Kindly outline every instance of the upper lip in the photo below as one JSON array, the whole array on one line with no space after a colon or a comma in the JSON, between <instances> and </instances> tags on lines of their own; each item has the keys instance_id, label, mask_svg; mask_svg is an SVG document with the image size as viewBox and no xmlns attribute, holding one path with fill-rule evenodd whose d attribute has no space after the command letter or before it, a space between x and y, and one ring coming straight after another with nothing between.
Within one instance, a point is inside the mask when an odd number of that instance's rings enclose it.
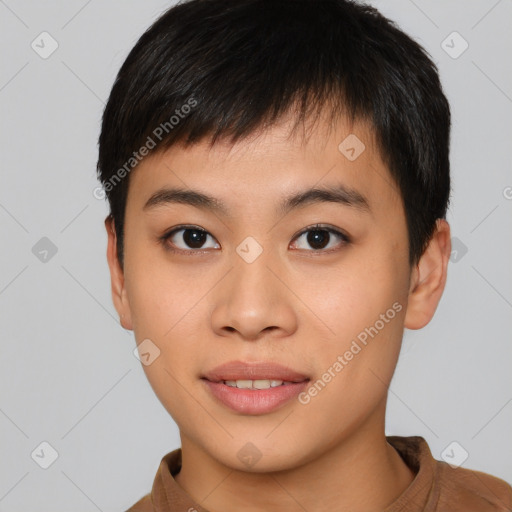
<instances>
[{"instance_id":1,"label":"upper lip","mask_svg":"<svg viewBox=\"0 0 512 512\"><path fill-rule=\"evenodd\" d=\"M232 361L216 367L206 373L201 377L212 382L218 382L232 380L280 380L290 382L302 382L309 379L306 375L302 374L287 367L279 364L268 362L253 363L238 361Z\"/></svg>"}]
</instances>

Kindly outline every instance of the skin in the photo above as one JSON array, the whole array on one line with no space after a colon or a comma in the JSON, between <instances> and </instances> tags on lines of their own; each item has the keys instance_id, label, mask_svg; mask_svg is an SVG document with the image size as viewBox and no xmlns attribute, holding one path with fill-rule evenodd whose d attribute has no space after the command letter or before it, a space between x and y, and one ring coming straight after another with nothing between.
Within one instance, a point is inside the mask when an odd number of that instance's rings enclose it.
<instances>
[{"instance_id":1,"label":"skin","mask_svg":"<svg viewBox=\"0 0 512 512\"><path fill-rule=\"evenodd\" d=\"M420 329L433 317L445 285L450 248L450 227L441 219L427 249L415 267L408 264L408 238L402 198L376 148L371 130L360 122L331 125L322 119L303 138L303 133L290 134L291 120L285 117L281 122L233 145L222 140L210 148L206 141L186 148L178 146L148 155L131 174L125 220L124 271L118 266L115 226L107 217L106 222L113 300L124 328L133 330L138 344L147 337L162 351L152 364L143 367L154 392L179 426L184 464L175 481L210 512L259 511L383 511L413 482L414 474L385 439L384 425L387 391L397 362L404 328ZM273 412L256 416L237 413L217 402L200 379L202 373L230 360L279 362L309 376L315 383L366 327L372 326L397 301L403 308L307 405L293 400ZM370 213L344 204L324 202L301 207L284 214L275 211L283 196L312 187L342 183L367 197ZM146 200L163 185L195 189L225 201L231 216L176 202L143 212ZM163 244L158 238L180 224L195 224L209 233L204 250L189 248L189 254L167 251L164 246L188 250L181 232ZM332 234L327 249L314 249L300 232L319 222L349 234L349 244ZM253 263L246 263L235 250L248 235L256 239L264 251ZM349 161L337 147L352 132L367 146L355 161ZM254 443L262 457L249 468L236 455L249 442Z\"/></svg>"}]
</instances>

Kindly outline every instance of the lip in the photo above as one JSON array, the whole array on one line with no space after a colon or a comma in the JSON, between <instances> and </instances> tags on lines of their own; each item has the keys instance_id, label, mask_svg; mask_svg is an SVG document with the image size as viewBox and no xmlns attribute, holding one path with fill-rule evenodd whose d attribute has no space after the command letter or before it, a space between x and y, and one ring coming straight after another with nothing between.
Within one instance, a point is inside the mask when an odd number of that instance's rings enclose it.
<instances>
[{"instance_id":1,"label":"lip","mask_svg":"<svg viewBox=\"0 0 512 512\"><path fill-rule=\"evenodd\" d=\"M206 386L215 398L223 404L232 410L242 414L253 415L258 415L267 414L283 406L297 396L307 387L309 380L291 384L278 386L273 388L257 390L247 389L242 389L231 387L221 382L212 382L206 379L202 379Z\"/></svg>"},{"instance_id":2,"label":"lip","mask_svg":"<svg viewBox=\"0 0 512 512\"><path fill-rule=\"evenodd\" d=\"M309 380L309 377L285 366L269 362L253 363L238 361L232 361L216 367L203 375L202 378L214 383L229 380L280 380L297 383Z\"/></svg>"},{"instance_id":3,"label":"lip","mask_svg":"<svg viewBox=\"0 0 512 512\"><path fill-rule=\"evenodd\" d=\"M218 401L232 410L242 414L253 415L267 414L283 406L294 398L306 388L310 379L305 375L284 366L273 363L246 363L239 361L234 361L219 366L208 372L201 378L209 391ZM290 382L289 384L266 389L241 389L229 386L222 382L227 380L280 380Z\"/></svg>"}]
</instances>

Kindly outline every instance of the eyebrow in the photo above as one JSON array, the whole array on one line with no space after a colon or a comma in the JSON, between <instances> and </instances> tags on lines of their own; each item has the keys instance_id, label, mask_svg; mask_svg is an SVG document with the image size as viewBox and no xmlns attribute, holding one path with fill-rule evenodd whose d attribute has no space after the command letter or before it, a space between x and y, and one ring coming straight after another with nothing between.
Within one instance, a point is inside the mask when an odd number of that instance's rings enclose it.
<instances>
[{"instance_id":1,"label":"eyebrow","mask_svg":"<svg viewBox=\"0 0 512 512\"><path fill-rule=\"evenodd\" d=\"M316 187L290 195L283 199L276 212L283 215L294 209L313 204L328 202L336 203L351 207L367 213L371 211L367 198L354 189L341 185ZM228 217L230 216L229 210L224 202L216 198L195 190L179 188L161 188L151 195L143 207L143 212L159 207L175 203L184 204L207 210L213 211Z\"/></svg>"}]
</instances>

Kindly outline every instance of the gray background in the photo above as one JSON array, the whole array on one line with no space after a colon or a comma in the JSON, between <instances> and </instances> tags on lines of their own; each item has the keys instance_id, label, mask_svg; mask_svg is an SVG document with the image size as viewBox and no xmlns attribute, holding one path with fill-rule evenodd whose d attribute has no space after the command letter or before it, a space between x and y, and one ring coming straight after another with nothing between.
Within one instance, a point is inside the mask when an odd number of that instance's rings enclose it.
<instances>
[{"instance_id":1,"label":"gray background","mask_svg":"<svg viewBox=\"0 0 512 512\"><path fill-rule=\"evenodd\" d=\"M2 452L0 460L0 511L122 511L149 491L162 455L179 446L178 429L154 395L134 354L135 342L132 333L121 329L111 298L103 220L107 213L106 203L93 197L100 117L115 76L126 55L143 31L170 3L163 1L52 0L47 2L0 0L1 68L0 76L1 140L2 145L0 203L1 240L0 263L1 365L0 423ZM425 436L436 459L455 440L455 455L468 451L463 467L476 468L512 482L512 373L510 369L512 358L512 199L511 146L512 82L510 69L512 4L511 0L385 1L372 2L427 48L438 66L453 113L452 160L454 194L449 216L457 254L453 253L446 291L433 321L421 331L406 331L400 363L390 389L387 434ZM47 30L60 46L45 60L30 47L33 40L47 52L52 42L38 35ZM39 445L46 440L58 453L58 459L45 471L37 463L49 462L50 450ZM464 42L451 32L458 31L470 47L455 59ZM47 240L58 249L53 256Z\"/></svg>"}]
</instances>

